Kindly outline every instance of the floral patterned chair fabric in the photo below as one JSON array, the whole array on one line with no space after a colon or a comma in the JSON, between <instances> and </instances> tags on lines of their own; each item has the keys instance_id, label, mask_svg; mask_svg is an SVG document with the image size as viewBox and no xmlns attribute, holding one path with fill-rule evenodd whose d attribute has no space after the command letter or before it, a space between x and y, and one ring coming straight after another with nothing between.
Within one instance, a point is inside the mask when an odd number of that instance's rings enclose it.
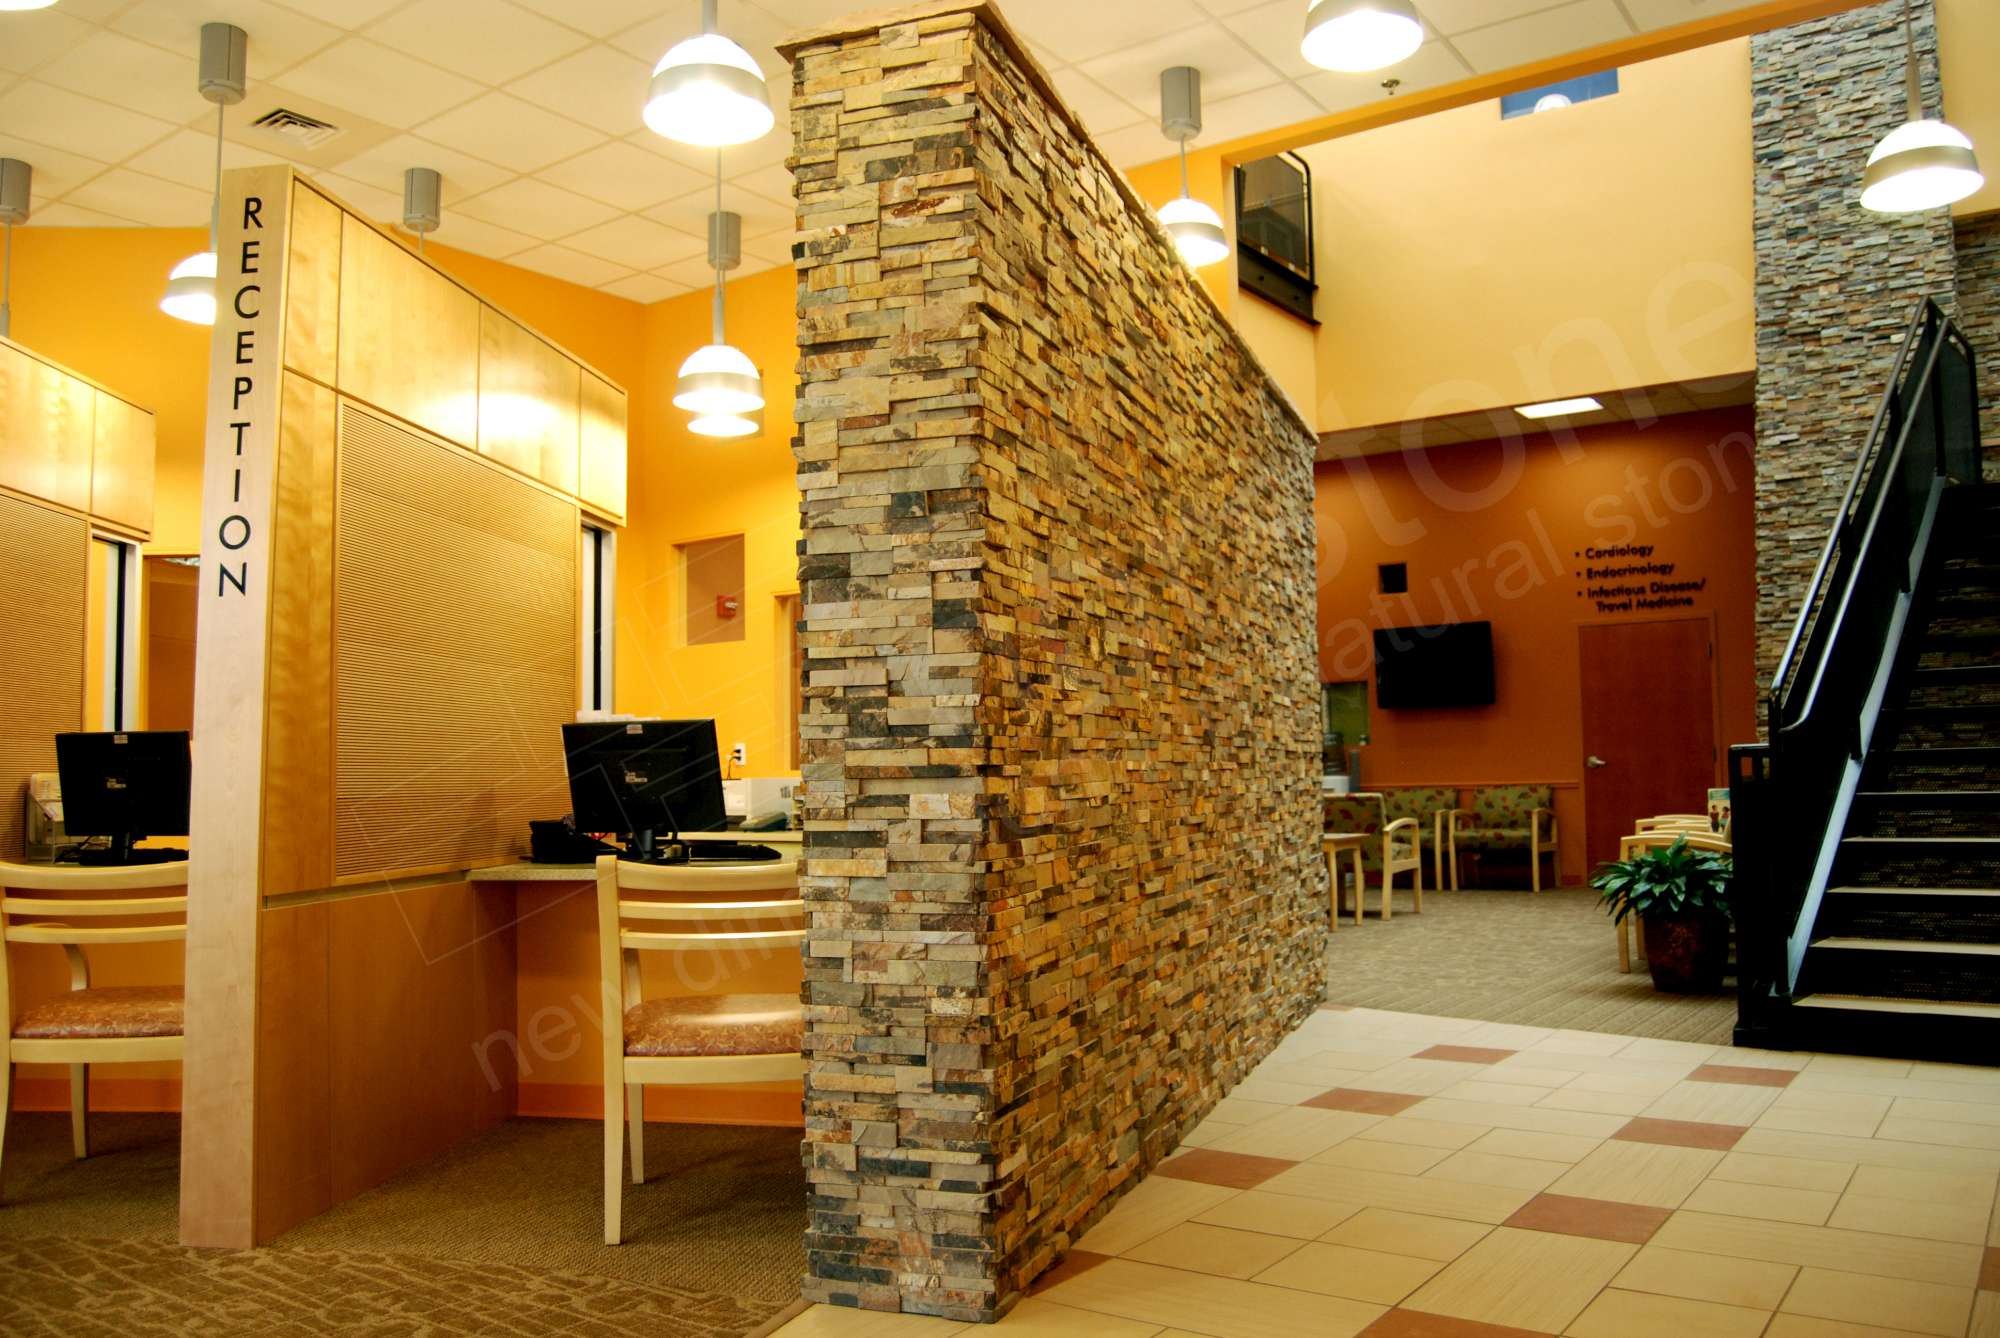
<instances>
[{"instance_id":1,"label":"floral patterned chair fabric","mask_svg":"<svg viewBox=\"0 0 2000 1338\"><path fill-rule=\"evenodd\" d=\"M1384 794L1362 794L1342 797L1328 797L1323 800L1323 829L1330 832L1355 832L1381 839L1371 839L1362 847L1363 870L1381 880L1382 896L1381 918L1389 918L1389 900L1396 875L1406 870L1413 871L1417 911L1421 911L1422 878L1421 871L1421 834L1419 822L1410 817L1391 817Z\"/></svg>"},{"instance_id":2,"label":"floral patterned chair fabric","mask_svg":"<svg viewBox=\"0 0 2000 1338\"><path fill-rule=\"evenodd\" d=\"M1532 890L1541 890L1541 857L1550 856L1553 869L1559 869L1557 854L1559 838L1551 786L1486 786L1475 790L1471 809L1453 809L1449 819L1448 834L1452 888L1459 887L1458 854L1460 850L1479 852L1525 850L1530 858Z\"/></svg>"},{"instance_id":3,"label":"floral patterned chair fabric","mask_svg":"<svg viewBox=\"0 0 2000 1338\"><path fill-rule=\"evenodd\" d=\"M1431 857L1437 874L1436 885L1443 887L1443 861L1448 847L1447 828L1450 813L1458 806L1459 792L1456 788L1435 786L1394 789L1384 792L1387 815L1392 820L1405 818L1414 819L1421 830L1428 831L1432 837Z\"/></svg>"}]
</instances>

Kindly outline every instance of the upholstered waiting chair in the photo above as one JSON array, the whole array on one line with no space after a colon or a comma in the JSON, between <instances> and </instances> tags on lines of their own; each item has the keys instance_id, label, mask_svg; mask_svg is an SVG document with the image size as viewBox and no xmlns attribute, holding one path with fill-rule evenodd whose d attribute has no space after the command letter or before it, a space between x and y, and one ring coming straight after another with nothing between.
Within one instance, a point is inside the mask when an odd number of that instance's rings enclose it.
<instances>
[{"instance_id":1,"label":"upholstered waiting chair","mask_svg":"<svg viewBox=\"0 0 2000 1338\"><path fill-rule=\"evenodd\" d=\"M799 1079L803 1074L803 1011L798 995L722 994L644 999L639 953L718 954L739 962L774 949L796 952L806 933L795 857L774 863L701 866L650 866L603 856L597 862L601 979L604 1014L604 1176L606 1244L621 1244L623 1125L629 1127L632 1184L644 1182L643 1093L645 1085L724 1084Z\"/></svg>"},{"instance_id":2,"label":"upholstered waiting chair","mask_svg":"<svg viewBox=\"0 0 2000 1338\"><path fill-rule=\"evenodd\" d=\"M1685 840L1691 849L1730 855L1734 849L1730 840L1709 831L1705 816L1700 830L1688 830L1671 824L1661 825L1659 819L1641 819L1634 834L1620 838L1619 861L1626 861L1642 850L1669 848L1678 840ZM1634 912L1615 922L1620 973L1630 973L1635 942L1640 957L1645 954L1643 921Z\"/></svg>"},{"instance_id":3,"label":"upholstered waiting chair","mask_svg":"<svg viewBox=\"0 0 2000 1338\"><path fill-rule=\"evenodd\" d=\"M1551 786L1486 786L1475 790L1472 809L1454 809L1449 816L1447 836L1450 843L1449 860L1452 890L1459 889L1459 850L1524 850L1529 854L1532 891L1541 891L1541 862L1544 855L1551 859L1552 873L1559 875L1559 831L1553 810Z\"/></svg>"},{"instance_id":4,"label":"upholstered waiting chair","mask_svg":"<svg viewBox=\"0 0 2000 1338\"><path fill-rule=\"evenodd\" d=\"M87 898L70 891L48 892L58 877L48 871L12 868L0 881L13 880L15 888L32 878L45 895L10 895L0 888L0 1007L12 1024L0 1037L0 1154L4 1154L4 1138L14 1064L41 1062L70 1066L73 1151L78 1160L88 1155L88 1077L90 1064L180 1060L183 1052L183 993L180 985L92 987L86 946L185 940L186 928L184 865L152 866L62 871L60 878L82 890L120 892L173 891L168 895ZM71 991L15 1011L7 958L8 943L62 946L70 961ZM117 925L75 924L117 918Z\"/></svg>"},{"instance_id":5,"label":"upholstered waiting chair","mask_svg":"<svg viewBox=\"0 0 2000 1338\"><path fill-rule=\"evenodd\" d=\"M1386 790L1384 794L1386 816L1393 821L1408 819L1415 821L1420 829L1429 828L1432 832L1433 886L1442 889L1445 885L1444 861L1448 847L1447 828L1450 813L1458 806L1458 790L1448 787L1410 787ZM1416 908L1420 913L1424 876L1420 861L1416 873Z\"/></svg>"},{"instance_id":6,"label":"upholstered waiting chair","mask_svg":"<svg viewBox=\"0 0 2000 1338\"><path fill-rule=\"evenodd\" d=\"M1357 833L1370 837L1362 849L1364 867L1381 878L1379 918L1389 919L1395 875L1411 870L1417 911L1422 909L1421 837L1418 823L1411 817L1388 821L1383 794L1363 793L1348 796L1328 797L1323 800L1323 831ZM1356 888L1356 914L1358 923L1363 909L1362 889Z\"/></svg>"}]
</instances>

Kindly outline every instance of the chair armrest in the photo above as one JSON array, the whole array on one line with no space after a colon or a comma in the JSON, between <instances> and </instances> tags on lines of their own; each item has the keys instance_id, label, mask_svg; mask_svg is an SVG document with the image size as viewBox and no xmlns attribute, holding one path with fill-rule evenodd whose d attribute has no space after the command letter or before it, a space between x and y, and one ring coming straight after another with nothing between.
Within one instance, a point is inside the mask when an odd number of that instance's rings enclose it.
<instances>
[{"instance_id":1,"label":"chair armrest","mask_svg":"<svg viewBox=\"0 0 2000 1338\"><path fill-rule=\"evenodd\" d=\"M1383 829L1384 836L1404 830L1417 830L1419 826L1418 819L1411 817L1407 817L1394 820L1386 825Z\"/></svg>"},{"instance_id":2,"label":"chair armrest","mask_svg":"<svg viewBox=\"0 0 2000 1338\"><path fill-rule=\"evenodd\" d=\"M1440 816L1444 818L1449 831L1454 834L1461 828L1460 818L1470 819L1476 816L1472 810L1461 808L1453 808L1439 811Z\"/></svg>"},{"instance_id":3,"label":"chair armrest","mask_svg":"<svg viewBox=\"0 0 2000 1338\"><path fill-rule=\"evenodd\" d=\"M1557 839L1558 827L1556 816L1552 808L1538 807L1531 812L1531 822L1539 834L1542 827L1541 819L1546 817L1548 840L1550 844L1554 844Z\"/></svg>"}]
</instances>

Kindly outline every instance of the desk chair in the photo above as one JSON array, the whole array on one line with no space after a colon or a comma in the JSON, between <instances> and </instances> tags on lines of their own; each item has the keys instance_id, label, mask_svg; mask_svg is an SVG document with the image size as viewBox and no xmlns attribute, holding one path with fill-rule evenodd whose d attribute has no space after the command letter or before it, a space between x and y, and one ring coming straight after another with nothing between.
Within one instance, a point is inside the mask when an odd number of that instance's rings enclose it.
<instances>
[{"instance_id":1,"label":"desk chair","mask_svg":"<svg viewBox=\"0 0 2000 1338\"><path fill-rule=\"evenodd\" d=\"M187 899L183 889L169 895L97 899L61 893L32 896L10 895L0 888L0 1003L10 1024L0 1036L0 1155L11 1101L12 1073L15 1064L45 1062L70 1066L73 1151L77 1160L88 1156L88 1067L93 1064L181 1060L183 1052L183 991L181 985L92 987L86 946L185 940ZM71 992L15 1011L6 948L9 943L60 945L69 959ZM77 890L143 891L162 887L159 865L74 872ZM146 922L73 927L69 921L108 919ZM184 889L178 875L169 887Z\"/></svg>"},{"instance_id":2,"label":"desk chair","mask_svg":"<svg viewBox=\"0 0 2000 1338\"><path fill-rule=\"evenodd\" d=\"M1732 854L1732 842L1708 830L1707 819L1703 816L1701 829L1696 830L1669 825L1648 827L1648 823L1659 820L1640 820L1638 832L1620 839L1618 860L1626 861L1642 850L1670 848L1677 840L1685 840L1690 849L1726 854ZM1634 913L1615 923L1620 973L1629 973L1635 944L1640 955L1644 955L1644 931L1641 917Z\"/></svg>"},{"instance_id":3,"label":"desk chair","mask_svg":"<svg viewBox=\"0 0 2000 1338\"><path fill-rule=\"evenodd\" d=\"M704 866L643 865L600 856L597 871L603 1026L605 1243L622 1244L621 1123L629 1130L632 1184L644 1183L643 1096L645 1085L701 1085L793 1080L804 1076L803 1009L798 995L724 994L644 999L638 954L648 951L682 954L751 951L801 944L806 934L803 902L797 895L797 858L772 863Z\"/></svg>"}]
</instances>

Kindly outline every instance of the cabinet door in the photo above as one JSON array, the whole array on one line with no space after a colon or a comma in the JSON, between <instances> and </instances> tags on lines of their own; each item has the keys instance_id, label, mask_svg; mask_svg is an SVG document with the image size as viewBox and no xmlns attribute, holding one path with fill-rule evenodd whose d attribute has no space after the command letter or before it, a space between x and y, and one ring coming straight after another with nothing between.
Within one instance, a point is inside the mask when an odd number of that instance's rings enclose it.
<instances>
[{"instance_id":1,"label":"cabinet door","mask_svg":"<svg viewBox=\"0 0 2000 1338\"><path fill-rule=\"evenodd\" d=\"M91 513L100 518L150 536L153 524L155 461L155 424L152 414L101 390L95 392L94 443Z\"/></svg>"},{"instance_id":2,"label":"cabinet door","mask_svg":"<svg viewBox=\"0 0 2000 1338\"><path fill-rule=\"evenodd\" d=\"M96 389L10 345L0 344L0 485L78 511L87 511L90 503Z\"/></svg>"},{"instance_id":3,"label":"cabinet door","mask_svg":"<svg viewBox=\"0 0 2000 1338\"><path fill-rule=\"evenodd\" d=\"M627 399L625 392L586 371L582 376L582 456L580 498L588 509L621 521L625 518L627 475Z\"/></svg>"},{"instance_id":4,"label":"cabinet door","mask_svg":"<svg viewBox=\"0 0 2000 1338\"><path fill-rule=\"evenodd\" d=\"M477 444L480 304L476 298L355 217L343 217L338 344L339 390L468 448Z\"/></svg>"},{"instance_id":5,"label":"cabinet door","mask_svg":"<svg viewBox=\"0 0 2000 1338\"><path fill-rule=\"evenodd\" d=\"M579 368L575 362L525 328L490 307L481 306L478 449L484 454L572 496L577 492L579 437Z\"/></svg>"}]
</instances>

